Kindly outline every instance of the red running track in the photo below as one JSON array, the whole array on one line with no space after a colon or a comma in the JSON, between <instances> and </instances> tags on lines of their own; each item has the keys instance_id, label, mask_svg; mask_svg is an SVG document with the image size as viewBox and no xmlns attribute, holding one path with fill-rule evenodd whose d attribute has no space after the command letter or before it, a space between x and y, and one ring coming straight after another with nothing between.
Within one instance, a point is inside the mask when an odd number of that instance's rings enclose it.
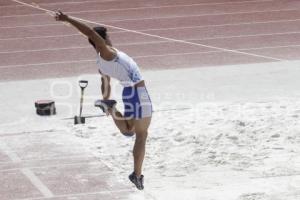
<instances>
[{"instance_id":1,"label":"red running track","mask_svg":"<svg viewBox=\"0 0 300 200\"><path fill-rule=\"evenodd\" d=\"M145 35L111 28L109 29L115 47L126 52L133 57L143 69L157 69L195 67L236 64L271 62L278 60L296 60L300 58L298 51L300 47L300 15L298 11L300 5L297 1L277 0L192 0L184 1L176 0L134 1L118 0L111 1L91 0L35 0L41 7L52 10L60 9L74 16L91 21L142 32L150 35ZM74 28L63 25L42 11L6 0L0 3L0 81L27 79L34 79L54 77L76 76L85 73L96 73L95 53L84 37L78 34ZM186 44L181 42L169 40L164 38L187 41L195 44ZM244 53L226 51L226 49L240 51ZM152 37L151 35L160 36L165 38ZM34 1L26 0L27 4ZM208 45L203 46L197 44ZM217 49L213 47L225 49Z\"/></svg>"}]
</instances>

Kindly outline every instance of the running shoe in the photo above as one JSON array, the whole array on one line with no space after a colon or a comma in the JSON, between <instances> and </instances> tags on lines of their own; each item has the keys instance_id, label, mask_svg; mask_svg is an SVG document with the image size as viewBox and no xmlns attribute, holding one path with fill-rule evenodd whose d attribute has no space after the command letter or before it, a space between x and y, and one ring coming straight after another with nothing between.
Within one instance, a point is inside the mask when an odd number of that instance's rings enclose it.
<instances>
[{"instance_id":1,"label":"running shoe","mask_svg":"<svg viewBox=\"0 0 300 200\"><path fill-rule=\"evenodd\" d=\"M112 108L116 105L117 102L114 100L96 100L94 105L96 106L94 107L99 107L105 114L107 110L107 109Z\"/></svg>"},{"instance_id":2,"label":"running shoe","mask_svg":"<svg viewBox=\"0 0 300 200\"><path fill-rule=\"evenodd\" d=\"M144 184L143 186L144 182L144 176L142 175L139 177L137 177L137 176L134 171L133 173L129 175L129 180L138 188L136 189L143 190L144 188Z\"/></svg>"}]
</instances>

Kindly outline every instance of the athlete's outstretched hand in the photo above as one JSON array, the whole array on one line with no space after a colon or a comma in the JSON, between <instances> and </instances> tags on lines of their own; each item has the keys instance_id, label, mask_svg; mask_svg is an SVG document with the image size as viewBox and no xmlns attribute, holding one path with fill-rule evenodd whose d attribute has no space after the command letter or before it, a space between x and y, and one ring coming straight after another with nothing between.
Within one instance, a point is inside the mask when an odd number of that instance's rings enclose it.
<instances>
[{"instance_id":1,"label":"athlete's outstretched hand","mask_svg":"<svg viewBox=\"0 0 300 200\"><path fill-rule=\"evenodd\" d=\"M60 11L58 11L57 13L56 11L55 17L56 21L67 21L68 20L68 16L67 15Z\"/></svg>"}]
</instances>

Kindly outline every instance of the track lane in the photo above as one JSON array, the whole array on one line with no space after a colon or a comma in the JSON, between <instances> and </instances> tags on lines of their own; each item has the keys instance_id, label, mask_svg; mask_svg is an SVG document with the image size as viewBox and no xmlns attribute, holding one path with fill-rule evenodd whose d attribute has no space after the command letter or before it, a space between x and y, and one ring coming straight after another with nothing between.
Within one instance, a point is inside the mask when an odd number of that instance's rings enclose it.
<instances>
[{"instance_id":1,"label":"track lane","mask_svg":"<svg viewBox=\"0 0 300 200\"><path fill-rule=\"evenodd\" d=\"M283 12L275 11L277 12L248 14L217 16L209 17L205 16L199 17L200 16L169 19L155 19L136 21L124 21L120 22L110 23L111 25L141 31L155 29L169 29L171 32L173 28L175 30L178 28L191 27L195 27L199 26L204 28L208 27L215 28L224 28L234 26L245 26L245 27L254 25L255 26L263 25L270 26L269 24L279 25L283 23L287 24L297 22L292 20L300 21L300 13L297 11L293 11ZM76 31L73 29L60 23L53 22L50 24L41 24L41 26L16 27L14 28L0 28L0 40L2 39L34 37L40 37L59 35L63 35L74 34ZM112 30L113 32L118 30L110 29L110 33ZM145 23L147 24L147 28L145 30Z\"/></svg>"},{"instance_id":2,"label":"track lane","mask_svg":"<svg viewBox=\"0 0 300 200\"><path fill-rule=\"evenodd\" d=\"M213 14L196 14L192 15L188 14L184 15L177 15L162 17L153 16L149 17L133 18L122 18L113 20L109 19L104 20L102 16L92 13L80 14L76 14L77 17L83 17L88 20L93 21L97 21L101 23L107 23L118 26L127 27L133 29L146 29L143 26L144 23L149 23L151 28L156 28L163 27L167 28L179 26L178 25L180 21L183 24L187 23L189 27L190 25L198 26L203 25L203 26L227 24L232 22L239 23L247 22L255 20L259 22L274 20L290 20L299 18L299 14L298 9L290 9L280 10L276 9L274 10L260 11L238 12L225 13ZM7 18L0 18L1 25L0 28L11 28L15 27L22 26L21 28L25 28L33 26L46 26L54 24L53 19L47 15L40 16L13 17ZM152 26L156 24L159 26ZM161 22L163 24L160 26Z\"/></svg>"},{"instance_id":3,"label":"track lane","mask_svg":"<svg viewBox=\"0 0 300 200\"><path fill-rule=\"evenodd\" d=\"M60 9L68 14L73 15L77 17L81 17L85 18L87 15L95 17L99 17L99 19L105 20L109 20L134 19L139 19L144 18L151 17L155 16L157 18L177 16L194 15L205 15L220 14L242 12L252 12L263 11L278 10L295 9L299 9L300 5L293 3L288 3L284 4L280 3L271 1L261 2L252 2L240 4L236 4L208 5L197 5L181 7L171 7L153 8L137 9L129 10L131 9L119 10L103 10L97 7L92 9L90 8L84 12L84 10L74 11L70 9L70 12L66 7L65 11L62 7L57 7L45 8L48 9L55 10ZM3 16L0 18L27 18L41 16L46 14L40 14L41 11L38 11L38 13L33 15L24 15L17 16L11 15L7 16Z\"/></svg>"},{"instance_id":4,"label":"track lane","mask_svg":"<svg viewBox=\"0 0 300 200\"><path fill-rule=\"evenodd\" d=\"M251 0L235 1L227 0L223 1L217 0L212 0L209 2L201 2L190 0L189 2L185 1L184 2L177 0L173 2L166 1L165 4L161 4L161 2L154 2L152 1L147 3L142 1L114 1L110 2L110 1L103 2L91 1L68 4L59 3L57 4L37 4L46 9L53 10L61 9L67 12L86 12L84 11L90 12L91 8L99 10L99 12L123 11L134 10L144 10L152 8L154 9L171 8L177 8L197 6L203 6L220 5L233 4L256 3L262 2L258 0ZM15 7L0 7L0 16L5 17L12 16L16 15L17 16L31 15L42 14L42 12L38 10L33 10L27 7L13 6ZM31 1L26 3L34 4L35 1ZM266 2L270 2L270 0L262 0Z\"/></svg>"},{"instance_id":5,"label":"track lane","mask_svg":"<svg viewBox=\"0 0 300 200\"><path fill-rule=\"evenodd\" d=\"M263 38L267 37L276 38L276 36L287 36L300 34L300 21L286 23L284 22L277 23L261 24L239 25L224 26L220 27L188 28L177 29L177 31L164 30L154 31L148 31L147 33L180 40L197 41L201 44L201 43L212 46L219 46L218 42L222 43L230 41L233 44L242 44L247 45L248 43L260 45L261 41L258 43L248 41L254 38ZM50 37L32 38L8 40L0 40L0 49L3 49L2 52L7 52L26 51L31 50L38 51L39 49L70 48L83 46L87 46L87 40L71 28L58 26L58 28L63 28L62 31L69 30L69 35L57 37ZM164 41L147 36L125 32L112 32L111 36L117 47L120 45L128 43L137 43L137 45L143 48L147 48L143 43L147 44L147 42ZM166 43L163 42L155 47L165 49ZM239 49L244 47L233 48L231 47L227 49ZM57 31L51 29L51 30L54 35ZM210 41L218 41L211 45ZM242 39L244 43L236 42L239 41ZM276 45L286 45L285 43ZM154 51L155 51L155 48L150 48ZM254 47L246 47L250 49ZM283 30L287 32L280 32Z\"/></svg>"},{"instance_id":6,"label":"track lane","mask_svg":"<svg viewBox=\"0 0 300 200\"><path fill-rule=\"evenodd\" d=\"M298 31L298 21L251 24L251 22L261 22L271 20L293 20L300 16L296 11L291 9L297 9L297 5L274 3L270 6L270 2L262 2L242 3L218 5L204 5L202 8L195 6L189 10L190 6L185 6L180 12L176 7L168 8L151 8L141 14L141 10L111 11L110 16L105 11L99 14L95 11L79 13L74 15L93 21L97 21L101 15L101 20L126 27L127 25L136 29L158 28L174 28L178 24L181 26L197 21L200 25L209 27L203 27L181 28L181 35L172 30L150 30L149 33L154 34L182 39L190 39L193 43L206 42L211 44L216 40L223 39L230 36L234 44L242 38L245 40L253 37L248 37L249 34L270 34L279 33L278 25L289 31ZM66 29L70 28L57 25L53 25L51 30L43 36L55 36L51 33L59 33L60 37L42 38L21 39L23 44L17 44L9 40L0 40L0 49L5 49L19 52L14 55L6 54L7 58L6 62L8 67L3 67L0 71L3 71L3 77L9 78L9 70L23 71L32 70L38 73L32 75L41 77L44 71L49 67L47 75L52 76L58 76L59 70L61 74L76 74L79 68L86 72L95 70L94 55L92 49L80 54L81 51L88 49L86 41L78 35L74 35ZM255 58L245 55L236 55L232 52L225 52L204 47L186 48L184 44L176 45L172 42L167 42L162 39L155 38L151 38L147 36L137 36L137 34L116 31L112 30L112 37L117 47L128 52L138 61L142 68L147 69L152 69L157 67L168 68L206 66L228 64L232 64L262 62L269 62L270 59L254 57ZM13 28L9 31L18 30L29 29L25 35L39 34L39 31L34 32L32 28L24 26L29 25L41 25L49 23L55 23L51 17L42 15L41 16L5 17L7 27L11 21L16 26L16 18L19 25L25 27ZM231 22L235 23L244 22L250 22L250 24L230 25L223 25L227 22ZM55 50L55 48L67 48L74 47L76 48L65 50ZM215 47L221 47L223 42L215 43ZM149 19L139 21L142 14L145 18L149 17ZM157 19L152 18L153 14L158 13ZM246 52L256 52L253 50L242 49ZM11 32L7 31L3 37L7 37ZM206 39L211 37L223 37L218 39ZM255 43L252 48L259 47L259 43ZM281 39L282 43L276 43L275 46L285 44ZM62 52L67 52L64 58L61 56ZM148 21L153 22L148 25L143 27ZM47 31L47 26L40 29L41 30ZM13 56L18 59L20 62L14 61ZM281 9L288 9L288 11L278 11ZM196 14L203 16L187 16ZM63 34L72 34L69 36L63 36ZM80 65L85 65L85 68L81 68ZM238 40L233 36L239 36ZM245 46L250 45L248 41ZM76 13L76 10L69 10ZM267 10L270 12L262 13ZM166 24L170 24L169 26L165 27ZM52 4L47 6L56 6ZM119 12L117 15L113 12ZM115 9L112 5L111 9Z\"/></svg>"},{"instance_id":7,"label":"track lane","mask_svg":"<svg viewBox=\"0 0 300 200\"><path fill-rule=\"evenodd\" d=\"M23 51L18 51L11 53L0 52L0 60L2 60L0 67L8 65L23 65L43 63L69 61L87 60L96 58L96 53L90 45L85 45L67 49L61 49L57 48L53 49L47 49L35 51L29 50L25 52ZM197 52L207 52L212 50L209 48L178 44L179 43L170 42L168 43L164 43L133 45L122 45L119 49L124 51L134 57L143 56L159 55L170 54L175 54ZM143 48L143 51L139 50Z\"/></svg>"}]
</instances>

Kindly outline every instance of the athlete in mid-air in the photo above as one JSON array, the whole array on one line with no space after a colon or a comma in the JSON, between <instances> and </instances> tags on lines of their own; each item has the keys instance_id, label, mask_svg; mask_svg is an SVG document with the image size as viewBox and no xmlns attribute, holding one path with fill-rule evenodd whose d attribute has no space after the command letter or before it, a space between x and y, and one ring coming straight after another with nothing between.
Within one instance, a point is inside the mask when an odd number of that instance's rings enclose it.
<instances>
[{"instance_id":1,"label":"athlete in mid-air","mask_svg":"<svg viewBox=\"0 0 300 200\"><path fill-rule=\"evenodd\" d=\"M56 13L55 18L58 21L67 22L76 28L87 37L90 43L96 51L98 56L98 60L97 62L100 74L102 75L101 79L102 83L101 87L103 100L96 101L95 106L99 106L106 114L111 115L120 132L128 136L136 135L133 151L134 163L134 171L129 176L130 181L134 183L137 188L141 190L145 187L143 185L144 177L142 174L142 167L145 154L145 148L147 137L152 115L152 107L150 98L145 85L145 82L142 77L138 66L134 60L126 54L113 47L106 29L105 27L97 27L91 28L83 23L59 11ZM110 99L111 90L110 83L110 77L117 79L124 87L122 96L125 109L124 116L115 108L116 101Z\"/></svg>"}]
</instances>

